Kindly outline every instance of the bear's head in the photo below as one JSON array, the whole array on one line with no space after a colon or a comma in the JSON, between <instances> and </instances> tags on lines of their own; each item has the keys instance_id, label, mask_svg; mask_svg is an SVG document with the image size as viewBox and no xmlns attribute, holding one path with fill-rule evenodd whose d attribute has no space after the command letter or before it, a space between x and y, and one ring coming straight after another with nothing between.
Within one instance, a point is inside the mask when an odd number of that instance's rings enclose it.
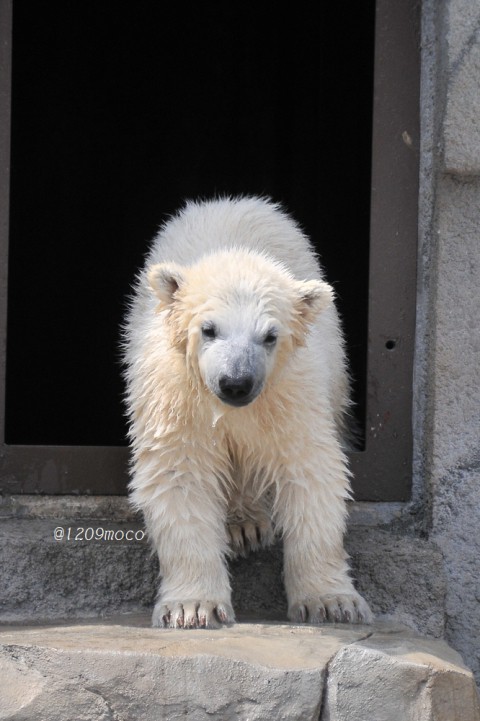
<instances>
[{"instance_id":1,"label":"bear's head","mask_svg":"<svg viewBox=\"0 0 480 721\"><path fill-rule=\"evenodd\" d=\"M170 332L170 341L184 356L187 369L193 383L205 388L224 403L236 407L246 406L257 398L268 383L272 383L298 347L304 345L310 327L317 317L332 302L333 292L330 286L321 280L298 281L282 265L263 255L249 251L233 249L207 255L191 266L182 266L172 263L153 265L148 272L148 281L160 301L159 310L165 312L165 320Z\"/></svg>"}]
</instances>

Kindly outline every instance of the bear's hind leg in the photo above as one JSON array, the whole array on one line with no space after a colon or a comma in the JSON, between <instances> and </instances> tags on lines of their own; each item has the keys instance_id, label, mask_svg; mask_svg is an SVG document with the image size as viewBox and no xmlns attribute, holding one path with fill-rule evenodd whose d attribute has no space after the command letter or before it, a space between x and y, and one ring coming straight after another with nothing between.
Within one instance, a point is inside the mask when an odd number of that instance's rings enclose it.
<instances>
[{"instance_id":1,"label":"bear's hind leg","mask_svg":"<svg viewBox=\"0 0 480 721\"><path fill-rule=\"evenodd\" d=\"M230 547L233 555L246 556L249 551L255 551L268 546L273 542L274 532L271 517L271 505L267 493L258 498L249 493L237 491L231 497L229 501L227 520Z\"/></svg>"}]
</instances>

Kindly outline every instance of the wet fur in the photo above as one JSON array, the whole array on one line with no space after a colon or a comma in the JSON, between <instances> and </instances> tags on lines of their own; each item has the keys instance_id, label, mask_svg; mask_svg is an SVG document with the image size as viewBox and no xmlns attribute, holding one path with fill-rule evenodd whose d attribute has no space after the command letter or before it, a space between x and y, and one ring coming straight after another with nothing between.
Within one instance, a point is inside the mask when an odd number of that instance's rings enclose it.
<instances>
[{"instance_id":1,"label":"wet fur","mask_svg":"<svg viewBox=\"0 0 480 721\"><path fill-rule=\"evenodd\" d=\"M126 380L132 454L131 500L143 512L148 530L159 557L162 580L152 624L173 627L213 626L234 621L226 558L270 543L276 534L283 537L285 584L291 621L336 621L367 622L372 619L367 603L353 588L343 545L346 517L346 501L350 494L349 474L340 436L349 406L348 383L342 335L330 287L324 282L319 264L306 237L280 207L257 197L189 204L158 233L137 284L126 324ZM218 399L216 380L220 371L239 367L242 357L261 386L258 396L243 408L232 408ZM203 336L202 323L213 318L223 333L216 350ZM260 345L269 322L279 331L274 354Z\"/></svg>"}]
</instances>

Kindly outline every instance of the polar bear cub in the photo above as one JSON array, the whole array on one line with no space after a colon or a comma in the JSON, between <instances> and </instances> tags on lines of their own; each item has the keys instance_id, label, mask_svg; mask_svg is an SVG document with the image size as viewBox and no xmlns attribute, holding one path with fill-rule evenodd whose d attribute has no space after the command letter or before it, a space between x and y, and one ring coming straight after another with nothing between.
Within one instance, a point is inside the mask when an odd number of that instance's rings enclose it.
<instances>
[{"instance_id":1,"label":"polar bear cub","mask_svg":"<svg viewBox=\"0 0 480 721\"><path fill-rule=\"evenodd\" d=\"M125 359L132 459L131 500L143 513L148 531L159 557L162 581L153 614L153 625L173 628L212 627L235 621L226 558L269 544L277 533L283 538L285 583L290 621L320 623L326 621L371 622L370 608L352 585L343 543L350 478L341 441L344 416L350 406L343 340L330 286L325 282L310 243L290 217L269 200L245 197L189 203L157 235L136 285L125 327Z\"/></svg>"}]
</instances>

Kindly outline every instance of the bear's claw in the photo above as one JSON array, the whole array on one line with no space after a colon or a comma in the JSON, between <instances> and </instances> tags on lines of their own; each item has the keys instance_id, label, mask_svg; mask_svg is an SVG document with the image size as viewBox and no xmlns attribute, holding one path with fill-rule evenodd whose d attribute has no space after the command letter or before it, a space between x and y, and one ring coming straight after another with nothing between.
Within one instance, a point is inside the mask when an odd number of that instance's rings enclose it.
<instances>
[{"instance_id":1,"label":"bear's claw","mask_svg":"<svg viewBox=\"0 0 480 721\"><path fill-rule=\"evenodd\" d=\"M344 594L335 595L329 594L314 599L310 598L293 604L289 607L288 614L289 620L296 623L304 623L319 624L327 622L339 623L370 624L373 620L373 616L367 603L360 595Z\"/></svg>"},{"instance_id":2,"label":"bear's claw","mask_svg":"<svg viewBox=\"0 0 480 721\"><path fill-rule=\"evenodd\" d=\"M247 520L228 523L228 529L230 540L230 544L233 554L245 557L249 551L255 551L266 547L272 543L274 535L273 528L269 520L261 518L257 523Z\"/></svg>"},{"instance_id":3,"label":"bear's claw","mask_svg":"<svg viewBox=\"0 0 480 721\"><path fill-rule=\"evenodd\" d=\"M154 609L152 619L152 625L156 627L176 629L218 628L222 625L234 623L235 619L233 608L227 603L208 601L188 601L183 603L179 602L163 603L161 602L157 603Z\"/></svg>"}]
</instances>

